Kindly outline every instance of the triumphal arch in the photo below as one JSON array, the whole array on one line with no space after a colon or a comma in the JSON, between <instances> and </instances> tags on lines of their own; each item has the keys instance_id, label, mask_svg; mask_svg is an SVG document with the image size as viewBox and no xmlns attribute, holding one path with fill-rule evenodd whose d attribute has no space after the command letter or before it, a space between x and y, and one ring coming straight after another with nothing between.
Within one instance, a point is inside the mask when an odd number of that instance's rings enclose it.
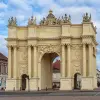
<instances>
[{"instance_id":1,"label":"triumphal arch","mask_svg":"<svg viewBox=\"0 0 100 100\"><path fill-rule=\"evenodd\" d=\"M84 14L81 24L72 24L71 21L71 16L66 14L62 17L56 18L51 10L50 10L46 18L42 19L39 24L36 24L36 18L32 16L28 21L28 25L26 26L19 26L18 27L16 18L11 17L8 22L8 38L6 38L7 42L8 42L7 47L8 45L8 77L6 86L6 90L35 90L49 88L47 89L52 88L52 61L53 61L55 57L59 56L61 64L60 69L61 76L60 79L60 90L71 90L75 88L77 84L75 84L75 78L76 74L80 74L81 78L80 89L83 90L92 90L97 87L96 70L96 44L97 46L96 37L96 29L93 25L92 21L91 20L91 15L88 15L88 13Z\"/></svg>"}]
</instances>

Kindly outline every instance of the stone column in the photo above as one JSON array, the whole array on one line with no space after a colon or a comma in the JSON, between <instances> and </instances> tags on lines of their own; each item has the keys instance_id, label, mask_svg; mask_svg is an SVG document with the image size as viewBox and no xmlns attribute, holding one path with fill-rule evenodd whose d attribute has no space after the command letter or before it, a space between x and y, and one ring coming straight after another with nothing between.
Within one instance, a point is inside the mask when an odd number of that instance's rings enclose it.
<instances>
[{"instance_id":1,"label":"stone column","mask_svg":"<svg viewBox=\"0 0 100 100\"><path fill-rule=\"evenodd\" d=\"M11 46L8 46L8 78L11 78Z\"/></svg>"},{"instance_id":2,"label":"stone column","mask_svg":"<svg viewBox=\"0 0 100 100\"><path fill-rule=\"evenodd\" d=\"M86 46L87 45L83 44L83 70L82 68L83 72L83 77L86 77Z\"/></svg>"},{"instance_id":3,"label":"stone column","mask_svg":"<svg viewBox=\"0 0 100 100\"><path fill-rule=\"evenodd\" d=\"M14 46L14 69L13 67L14 72L14 76L13 76L16 80L17 76L17 48L18 47Z\"/></svg>"},{"instance_id":4,"label":"stone column","mask_svg":"<svg viewBox=\"0 0 100 100\"><path fill-rule=\"evenodd\" d=\"M67 46L68 50L67 54L68 52L68 55L67 60L68 58L67 62L68 61L67 65L68 69L67 73L68 71L68 77L71 77L71 64L70 66L71 62L71 57L70 59L71 54L70 49L70 45Z\"/></svg>"},{"instance_id":5,"label":"stone column","mask_svg":"<svg viewBox=\"0 0 100 100\"><path fill-rule=\"evenodd\" d=\"M61 70L62 68L61 73L61 74L64 79L65 75L65 45L62 45L62 63Z\"/></svg>"},{"instance_id":6,"label":"stone column","mask_svg":"<svg viewBox=\"0 0 100 100\"><path fill-rule=\"evenodd\" d=\"M31 77L31 46L28 46L28 73L30 79Z\"/></svg>"},{"instance_id":7,"label":"stone column","mask_svg":"<svg viewBox=\"0 0 100 100\"><path fill-rule=\"evenodd\" d=\"M89 72L89 76L92 76L92 44L89 44L89 58L88 56L89 60L89 70L88 68Z\"/></svg>"},{"instance_id":8,"label":"stone column","mask_svg":"<svg viewBox=\"0 0 100 100\"><path fill-rule=\"evenodd\" d=\"M38 47L34 46L34 77L36 78L38 73L37 72L38 68L37 70L37 48Z\"/></svg>"}]
</instances>

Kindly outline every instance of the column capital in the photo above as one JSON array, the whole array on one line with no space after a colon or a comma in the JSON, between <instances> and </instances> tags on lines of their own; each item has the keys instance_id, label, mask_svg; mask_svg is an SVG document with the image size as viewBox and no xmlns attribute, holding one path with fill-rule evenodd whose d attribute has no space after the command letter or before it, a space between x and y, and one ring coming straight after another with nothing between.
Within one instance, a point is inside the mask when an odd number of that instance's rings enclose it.
<instances>
[{"instance_id":1,"label":"column capital","mask_svg":"<svg viewBox=\"0 0 100 100\"><path fill-rule=\"evenodd\" d=\"M82 43L82 45L86 45L88 43L83 42L85 43Z\"/></svg>"},{"instance_id":2,"label":"column capital","mask_svg":"<svg viewBox=\"0 0 100 100\"><path fill-rule=\"evenodd\" d=\"M71 44L69 43L65 44L68 46L71 46Z\"/></svg>"},{"instance_id":3,"label":"column capital","mask_svg":"<svg viewBox=\"0 0 100 100\"><path fill-rule=\"evenodd\" d=\"M34 47L38 47L38 45L31 45Z\"/></svg>"},{"instance_id":4,"label":"column capital","mask_svg":"<svg viewBox=\"0 0 100 100\"><path fill-rule=\"evenodd\" d=\"M87 44L90 46L92 46L92 43Z\"/></svg>"},{"instance_id":5,"label":"column capital","mask_svg":"<svg viewBox=\"0 0 100 100\"><path fill-rule=\"evenodd\" d=\"M18 47L17 45L13 45L14 50L15 48L19 48Z\"/></svg>"},{"instance_id":6,"label":"column capital","mask_svg":"<svg viewBox=\"0 0 100 100\"><path fill-rule=\"evenodd\" d=\"M12 46L11 45L7 45L7 47L9 50Z\"/></svg>"},{"instance_id":7,"label":"column capital","mask_svg":"<svg viewBox=\"0 0 100 100\"><path fill-rule=\"evenodd\" d=\"M63 43L62 42L61 46L65 46L67 44Z\"/></svg>"},{"instance_id":8,"label":"column capital","mask_svg":"<svg viewBox=\"0 0 100 100\"><path fill-rule=\"evenodd\" d=\"M28 47L32 47L32 45L28 45Z\"/></svg>"}]
</instances>

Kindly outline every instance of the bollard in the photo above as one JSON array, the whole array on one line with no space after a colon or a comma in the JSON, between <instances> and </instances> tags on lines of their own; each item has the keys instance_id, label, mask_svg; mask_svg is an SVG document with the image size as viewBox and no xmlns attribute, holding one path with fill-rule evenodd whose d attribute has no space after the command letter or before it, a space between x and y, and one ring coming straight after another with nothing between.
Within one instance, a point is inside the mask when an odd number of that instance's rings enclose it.
<instances>
[{"instance_id":1,"label":"bollard","mask_svg":"<svg viewBox=\"0 0 100 100\"><path fill-rule=\"evenodd\" d=\"M38 90L39 92L39 88L38 86Z\"/></svg>"},{"instance_id":2,"label":"bollard","mask_svg":"<svg viewBox=\"0 0 100 100\"><path fill-rule=\"evenodd\" d=\"M46 86L46 90L47 92L47 88Z\"/></svg>"},{"instance_id":3,"label":"bollard","mask_svg":"<svg viewBox=\"0 0 100 100\"><path fill-rule=\"evenodd\" d=\"M15 91L15 87L14 86L13 91Z\"/></svg>"},{"instance_id":4,"label":"bollard","mask_svg":"<svg viewBox=\"0 0 100 100\"><path fill-rule=\"evenodd\" d=\"M21 92L21 88L20 86L20 90Z\"/></svg>"}]
</instances>

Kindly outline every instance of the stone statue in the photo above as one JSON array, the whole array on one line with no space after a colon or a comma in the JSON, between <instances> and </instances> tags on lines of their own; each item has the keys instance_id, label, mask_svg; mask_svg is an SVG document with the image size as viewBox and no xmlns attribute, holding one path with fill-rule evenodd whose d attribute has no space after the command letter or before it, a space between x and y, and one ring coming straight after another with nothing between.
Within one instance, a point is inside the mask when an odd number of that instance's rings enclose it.
<instances>
[{"instance_id":1,"label":"stone statue","mask_svg":"<svg viewBox=\"0 0 100 100\"><path fill-rule=\"evenodd\" d=\"M36 25L36 16L35 19L32 15L30 20L30 18L29 17L28 24L29 25Z\"/></svg>"},{"instance_id":2,"label":"stone statue","mask_svg":"<svg viewBox=\"0 0 100 100\"><path fill-rule=\"evenodd\" d=\"M44 19L40 21L40 25L58 25L62 24L71 23L71 16L69 14L69 18L66 13L64 17L62 16L61 20L59 16L59 18L56 18L53 14L52 10L50 10L48 16L46 18L42 18Z\"/></svg>"},{"instance_id":3,"label":"stone statue","mask_svg":"<svg viewBox=\"0 0 100 100\"><path fill-rule=\"evenodd\" d=\"M67 15L66 13L64 19L65 17L65 23L66 23L68 19Z\"/></svg>"},{"instance_id":4,"label":"stone statue","mask_svg":"<svg viewBox=\"0 0 100 100\"><path fill-rule=\"evenodd\" d=\"M12 17L8 19L8 26L17 26L17 21L16 17L14 17L16 18Z\"/></svg>"},{"instance_id":5,"label":"stone statue","mask_svg":"<svg viewBox=\"0 0 100 100\"><path fill-rule=\"evenodd\" d=\"M69 19L68 19L70 23L71 21L71 16L69 14Z\"/></svg>"},{"instance_id":6,"label":"stone statue","mask_svg":"<svg viewBox=\"0 0 100 100\"><path fill-rule=\"evenodd\" d=\"M89 17L88 13L87 13L85 14L84 14L83 18L83 22L91 22L91 13Z\"/></svg>"},{"instance_id":7,"label":"stone statue","mask_svg":"<svg viewBox=\"0 0 100 100\"><path fill-rule=\"evenodd\" d=\"M61 23L64 23L65 21L65 20L62 15Z\"/></svg>"},{"instance_id":8,"label":"stone statue","mask_svg":"<svg viewBox=\"0 0 100 100\"><path fill-rule=\"evenodd\" d=\"M61 23L60 16L57 20L57 23L60 24Z\"/></svg>"}]
</instances>

